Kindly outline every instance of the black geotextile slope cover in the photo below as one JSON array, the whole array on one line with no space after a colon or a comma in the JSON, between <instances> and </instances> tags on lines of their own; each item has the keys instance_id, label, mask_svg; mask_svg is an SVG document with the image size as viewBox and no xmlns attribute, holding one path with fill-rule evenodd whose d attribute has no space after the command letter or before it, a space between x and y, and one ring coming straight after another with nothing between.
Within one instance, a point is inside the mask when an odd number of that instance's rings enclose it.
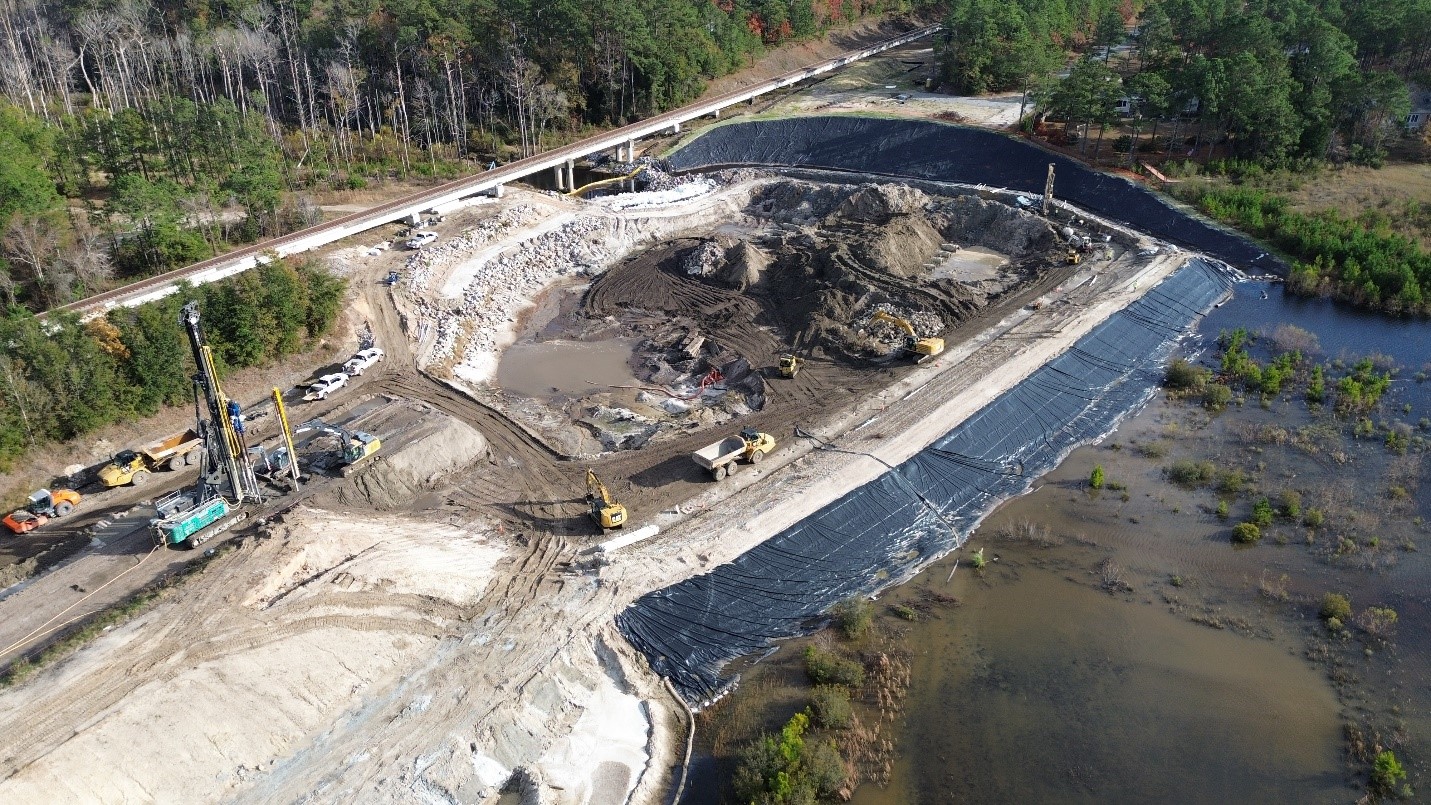
<instances>
[{"instance_id":1,"label":"black geotextile slope cover","mask_svg":"<svg viewBox=\"0 0 1431 805\"><path fill-rule=\"evenodd\" d=\"M1178 337L1231 286L1231 280L1208 263L1194 260L918 455L714 571L641 597L617 617L618 626L658 672L670 678L689 703L709 702L728 682L719 673L731 659L765 651L774 640L798 634L833 603L902 581L925 564L957 547L996 502L1021 492L1076 446L1107 434L1121 417L1136 407L1159 382L1162 363Z\"/></svg>"},{"instance_id":2,"label":"black geotextile slope cover","mask_svg":"<svg viewBox=\"0 0 1431 805\"><path fill-rule=\"evenodd\" d=\"M1055 197L1181 246L1211 255L1247 272L1283 272L1284 264L1250 241L1197 220L1168 205L1155 194L1126 179L1091 170L1077 162L1000 133L936 122L847 116L825 116L742 122L713 128L673 154L668 160L677 171L714 166L751 165L823 168L932 180L984 185L1042 195L1048 163L1056 164Z\"/></svg>"}]
</instances>

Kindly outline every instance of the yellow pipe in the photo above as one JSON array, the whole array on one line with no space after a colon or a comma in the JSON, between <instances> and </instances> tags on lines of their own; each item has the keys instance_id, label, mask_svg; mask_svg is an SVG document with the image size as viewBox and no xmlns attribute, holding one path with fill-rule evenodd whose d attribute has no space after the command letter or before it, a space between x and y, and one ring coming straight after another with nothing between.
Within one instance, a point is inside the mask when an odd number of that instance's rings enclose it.
<instances>
[{"instance_id":1,"label":"yellow pipe","mask_svg":"<svg viewBox=\"0 0 1431 805\"><path fill-rule=\"evenodd\" d=\"M646 167L643 165L638 167L629 173L623 176L605 179L590 183L567 193L564 194L569 197L577 197L590 190L621 182L635 177Z\"/></svg>"}]
</instances>

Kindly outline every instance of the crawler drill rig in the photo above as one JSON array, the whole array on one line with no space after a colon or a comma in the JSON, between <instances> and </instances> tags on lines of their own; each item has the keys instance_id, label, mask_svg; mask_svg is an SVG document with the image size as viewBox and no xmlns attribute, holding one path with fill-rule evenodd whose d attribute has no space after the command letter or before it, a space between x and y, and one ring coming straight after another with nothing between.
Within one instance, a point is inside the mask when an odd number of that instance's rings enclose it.
<instances>
[{"instance_id":1,"label":"crawler drill rig","mask_svg":"<svg viewBox=\"0 0 1431 805\"><path fill-rule=\"evenodd\" d=\"M182 547L193 547L236 522L238 518L230 517L245 501L262 502L261 490L249 460L239 405L224 394L219 384L211 350L203 335L197 303L191 301L183 307L180 320L188 335L197 370L193 378L197 431L203 442L199 479L195 487L169 495L155 503L160 517L153 522L157 539L164 544Z\"/></svg>"}]
</instances>

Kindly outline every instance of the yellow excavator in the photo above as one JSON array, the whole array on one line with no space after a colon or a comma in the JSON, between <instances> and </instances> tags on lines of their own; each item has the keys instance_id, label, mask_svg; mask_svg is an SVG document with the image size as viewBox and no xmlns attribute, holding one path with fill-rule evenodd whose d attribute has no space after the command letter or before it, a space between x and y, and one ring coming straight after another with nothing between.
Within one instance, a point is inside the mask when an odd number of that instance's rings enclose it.
<instances>
[{"instance_id":1,"label":"yellow excavator","mask_svg":"<svg viewBox=\"0 0 1431 805\"><path fill-rule=\"evenodd\" d=\"M793 353L782 354L779 360L778 368L782 377L789 378L793 378L797 376L804 361Z\"/></svg>"},{"instance_id":2,"label":"yellow excavator","mask_svg":"<svg viewBox=\"0 0 1431 805\"><path fill-rule=\"evenodd\" d=\"M587 490L586 499L590 506L590 514L594 521L603 529L621 528L627 520L627 509L614 499L604 484L592 470L588 470L586 478Z\"/></svg>"},{"instance_id":3,"label":"yellow excavator","mask_svg":"<svg viewBox=\"0 0 1431 805\"><path fill-rule=\"evenodd\" d=\"M905 349L915 358L915 363L921 363L930 358L941 354L945 348L944 339L936 337L919 338L912 324L906 320L888 313L882 310L876 310L870 321L885 321L901 329L906 335Z\"/></svg>"}]
</instances>

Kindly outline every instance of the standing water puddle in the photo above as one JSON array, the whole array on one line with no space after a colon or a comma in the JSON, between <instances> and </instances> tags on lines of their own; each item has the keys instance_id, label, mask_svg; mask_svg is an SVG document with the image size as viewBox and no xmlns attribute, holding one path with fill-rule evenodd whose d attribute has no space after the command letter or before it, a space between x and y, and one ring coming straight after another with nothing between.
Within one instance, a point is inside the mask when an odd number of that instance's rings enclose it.
<instances>
[{"instance_id":1,"label":"standing water puddle","mask_svg":"<svg viewBox=\"0 0 1431 805\"><path fill-rule=\"evenodd\" d=\"M983 247L975 246L961 249L950 256L934 269L930 278L934 280L947 278L962 282L974 282L997 279L998 270L1009 262L1008 256L996 251Z\"/></svg>"},{"instance_id":2,"label":"standing water puddle","mask_svg":"<svg viewBox=\"0 0 1431 805\"><path fill-rule=\"evenodd\" d=\"M505 351L497 369L496 383L504 389L519 395L538 397L571 394L585 394L597 389L639 384L628 365L637 339L618 338L592 342L556 340L515 344Z\"/></svg>"}]
</instances>

